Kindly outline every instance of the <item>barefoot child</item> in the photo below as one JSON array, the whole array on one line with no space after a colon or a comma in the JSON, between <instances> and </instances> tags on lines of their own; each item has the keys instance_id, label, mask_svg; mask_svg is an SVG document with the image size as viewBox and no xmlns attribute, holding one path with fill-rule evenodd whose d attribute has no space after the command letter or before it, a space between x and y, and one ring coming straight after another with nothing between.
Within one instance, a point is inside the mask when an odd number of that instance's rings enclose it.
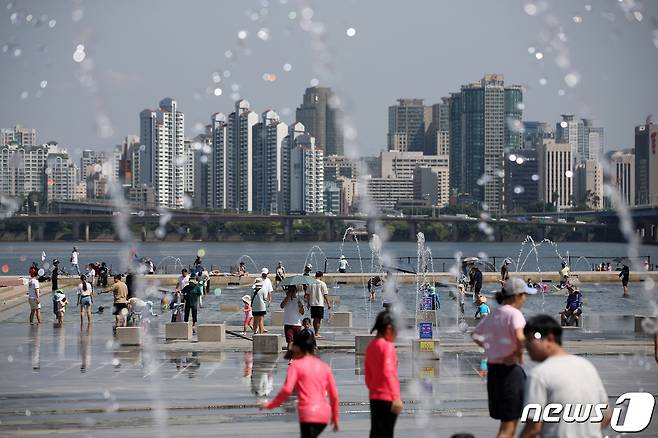
<instances>
[{"instance_id":1,"label":"barefoot child","mask_svg":"<svg viewBox=\"0 0 658 438\"><path fill-rule=\"evenodd\" d=\"M245 295L242 297L242 301L244 304L244 308L243 310L245 314L245 318L243 324L243 334L246 334L247 327L253 331L253 327L252 323L253 317L251 305L251 298L249 295Z\"/></svg>"}]
</instances>

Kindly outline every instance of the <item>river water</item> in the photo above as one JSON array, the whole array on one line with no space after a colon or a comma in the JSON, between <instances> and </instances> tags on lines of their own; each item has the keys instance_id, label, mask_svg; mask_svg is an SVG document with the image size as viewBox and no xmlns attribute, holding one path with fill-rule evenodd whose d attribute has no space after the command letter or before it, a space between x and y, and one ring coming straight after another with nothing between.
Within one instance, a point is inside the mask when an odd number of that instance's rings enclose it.
<instances>
[{"instance_id":1,"label":"river water","mask_svg":"<svg viewBox=\"0 0 658 438\"><path fill-rule=\"evenodd\" d=\"M328 258L326 272L336 272L337 260L341 253L341 242L188 242L134 242L134 249L138 257L150 257L156 266L161 266L160 273L173 273L183 267L192 264L197 254L201 254L206 267L228 272L231 265L236 265L242 255L248 255L252 260L244 258L249 272L259 272L262 267L275 268L277 261L282 260L289 272L300 272L305 262L313 264L313 270L325 268L325 258ZM461 252L463 257L487 255L499 267L505 257L510 257L513 261L511 270L515 272L518 259L519 270L553 272L559 269L560 261L553 246L545 243L538 247L538 263L531 244L508 242L437 242L427 241L427 247L432 251L434 271L447 271L453 266L456 253ZM42 251L46 252L46 262L58 257L66 271L70 270L69 258L74 242L2 242L0 246L0 264L3 274L23 275L33 260L40 263ZM572 270L583 271L592 270L592 265L602 261L611 262L614 270L617 264L614 259L627 256L628 245L620 243L581 242L559 242L556 251L563 257L569 256ZM125 270L128 251L127 245L117 242L77 242L80 253L80 265L103 260L116 270ZM343 246L343 254L349 259L351 272L362 272L358 256L360 251L364 271L369 272L373 266L370 247L368 242L356 242L348 237ZM387 242L383 248L393 257L392 265L416 270L417 246L414 242ZM651 264L658 263L658 246L643 245L639 249L639 256L650 257ZM379 266L375 259L374 266Z\"/></svg>"}]
</instances>

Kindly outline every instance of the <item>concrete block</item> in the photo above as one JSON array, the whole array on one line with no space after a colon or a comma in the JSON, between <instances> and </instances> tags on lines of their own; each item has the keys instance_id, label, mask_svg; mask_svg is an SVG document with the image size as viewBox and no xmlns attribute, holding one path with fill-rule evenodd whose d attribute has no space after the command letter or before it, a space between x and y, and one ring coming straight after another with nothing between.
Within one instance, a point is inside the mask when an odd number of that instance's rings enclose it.
<instances>
[{"instance_id":1,"label":"concrete block","mask_svg":"<svg viewBox=\"0 0 658 438\"><path fill-rule=\"evenodd\" d=\"M257 334L253 336L253 353L258 354L279 354L281 351L284 344L284 339L282 335L274 334Z\"/></svg>"},{"instance_id":2,"label":"concrete block","mask_svg":"<svg viewBox=\"0 0 658 438\"><path fill-rule=\"evenodd\" d=\"M413 360L439 360L439 340L436 339L430 340L412 339L412 344Z\"/></svg>"},{"instance_id":3,"label":"concrete block","mask_svg":"<svg viewBox=\"0 0 658 438\"><path fill-rule=\"evenodd\" d=\"M364 335L355 335L355 355L364 355L367 347L371 341L375 339L375 334L368 334Z\"/></svg>"},{"instance_id":4,"label":"concrete block","mask_svg":"<svg viewBox=\"0 0 658 438\"><path fill-rule=\"evenodd\" d=\"M341 327L352 328L352 312L332 312L329 322L333 327Z\"/></svg>"},{"instance_id":5,"label":"concrete block","mask_svg":"<svg viewBox=\"0 0 658 438\"><path fill-rule=\"evenodd\" d=\"M416 326L420 322L431 322L434 326L438 326L439 322L438 311L434 310L418 310L416 313Z\"/></svg>"},{"instance_id":6,"label":"concrete block","mask_svg":"<svg viewBox=\"0 0 658 438\"><path fill-rule=\"evenodd\" d=\"M271 318L270 325L273 326L281 326L283 325L284 317L284 311L282 310L275 310L275 311L271 313Z\"/></svg>"},{"instance_id":7,"label":"concrete block","mask_svg":"<svg viewBox=\"0 0 658 438\"><path fill-rule=\"evenodd\" d=\"M227 312L239 312L243 310L243 307L235 304L220 304L220 311Z\"/></svg>"},{"instance_id":8,"label":"concrete block","mask_svg":"<svg viewBox=\"0 0 658 438\"><path fill-rule=\"evenodd\" d=\"M644 328L643 329L643 324L648 324L651 326L655 326L656 322L656 316L650 316L634 315L634 333L640 333L645 334L646 332ZM650 320L646 322L643 321L646 319Z\"/></svg>"},{"instance_id":9,"label":"concrete block","mask_svg":"<svg viewBox=\"0 0 658 438\"><path fill-rule=\"evenodd\" d=\"M116 331L117 339L120 345L126 346L143 345L143 329L140 325L136 327L117 327Z\"/></svg>"},{"instance_id":10,"label":"concrete block","mask_svg":"<svg viewBox=\"0 0 658 438\"><path fill-rule=\"evenodd\" d=\"M192 322L175 322L173 323L166 323L165 328L165 339L170 340L188 340L188 341L192 339Z\"/></svg>"},{"instance_id":11,"label":"concrete block","mask_svg":"<svg viewBox=\"0 0 658 438\"><path fill-rule=\"evenodd\" d=\"M226 338L225 331L225 324L201 324L197 326L197 338L198 342L224 342Z\"/></svg>"}]
</instances>

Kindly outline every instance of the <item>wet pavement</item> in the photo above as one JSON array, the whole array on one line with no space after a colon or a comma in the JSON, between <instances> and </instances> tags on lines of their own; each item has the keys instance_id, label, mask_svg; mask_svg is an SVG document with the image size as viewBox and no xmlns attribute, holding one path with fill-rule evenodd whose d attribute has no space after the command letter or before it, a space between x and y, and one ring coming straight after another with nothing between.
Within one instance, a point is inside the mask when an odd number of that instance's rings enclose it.
<instances>
[{"instance_id":1,"label":"wet pavement","mask_svg":"<svg viewBox=\"0 0 658 438\"><path fill-rule=\"evenodd\" d=\"M152 335L144 348L117 347L111 335L111 314L94 315L92 330L80 330L79 319L71 307L64 328L53 327L49 300L45 300L44 324L34 328L27 324L27 304L0 314L0 359L3 364L0 376L0 436L44 436L56 434L73 437L177 436L187 434L195 436L235 436L241 433L278 437L297 435L296 411L292 402L274 411L260 412L256 406L258 401L275 395L285 379L287 361L281 356L255 356L249 351L214 351L189 344L164 351L161 325L166 317L155 318L150 329ZM466 334L446 323L440 334L445 347L440 361L424 362L413 360L411 349L401 348L399 352L403 399L406 403L397 430L398 436L419 437L444 437L460 431L468 431L478 436L492 436L497 426L487 415L486 380L482 365L483 356L470 343ZM616 337L625 354L605 353L608 336L605 330L587 334L571 332L566 336L598 369L611 399L627 391L648 391L658 395L658 367L650 356L651 348L646 339L622 329ZM366 437L369 429L369 414L361 358L346 350L322 350L319 356L332 366L341 400L342 436ZM325 328L326 344L333 342L347 343L354 331ZM648 430L637 436L658 436L658 426L652 424ZM109 296L99 298L99 304L109 304Z\"/></svg>"}]
</instances>

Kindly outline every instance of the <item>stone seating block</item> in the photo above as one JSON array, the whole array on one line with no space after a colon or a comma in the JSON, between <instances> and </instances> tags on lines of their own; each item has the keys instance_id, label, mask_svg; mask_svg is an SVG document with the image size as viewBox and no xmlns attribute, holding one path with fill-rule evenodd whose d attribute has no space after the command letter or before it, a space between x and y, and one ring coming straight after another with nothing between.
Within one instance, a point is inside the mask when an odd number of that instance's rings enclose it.
<instances>
[{"instance_id":1,"label":"stone seating block","mask_svg":"<svg viewBox=\"0 0 658 438\"><path fill-rule=\"evenodd\" d=\"M172 323L167 323L165 326L165 339L170 340L188 340L188 341L192 339L192 322L174 322Z\"/></svg>"},{"instance_id":2,"label":"stone seating block","mask_svg":"<svg viewBox=\"0 0 658 438\"><path fill-rule=\"evenodd\" d=\"M352 328L352 312L332 312L329 322L333 327L339 327Z\"/></svg>"},{"instance_id":3,"label":"stone seating block","mask_svg":"<svg viewBox=\"0 0 658 438\"><path fill-rule=\"evenodd\" d=\"M225 324L201 324L197 326L197 338L198 342L216 342L223 343L226 339L225 328Z\"/></svg>"},{"instance_id":4,"label":"stone seating block","mask_svg":"<svg viewBox=\"0 0 658 438\"><path fill-rule=\"evenodd\" d=\"M273 326L281 326L283 325L284 317L284 311L282 310L275 310L275 311L271 313L271 320L270 325Z\"/></svg>"},{"instance_id":5,"label":"stone seating block","mask_svg":"<svg viewBox=\"0 0 658 438\"><path fill-rule=\"evenodd\" d=\"M120 345L125 346L139 346L143 344L143 329L140 325L135 327L117 327L116 331L117 339Z\"/></svg>"},{"instance_id":6,"label":"stone seating block","mask_svg":"<svg viewBox=\"0 0 658 438\"><path fill-rule=\"evenodd\" d=\"M355 335L355 353L358 355L364 355L366 351L367 347L371 341L375 339L375 334L369 334L365 335Z\"/></svg>"},{"instance_id":7,"label":"stone seating block","mask_svg":"<svg viewBox=\"0 0 658 438\"><path fill-rule=\"evenodd\" d=\"M651 326L655 326L656 322L656 317L652 316L634 315L634 333L646 333L645 329L643 328L643 324L647 324ZM650 321L644 322L646 318Z\"/></svg>"},{"instance_id":8,"label":"stone seating block","mask_svg":"<svg viewBox=\"0 0 658 438\"><path fill-rule=\"evenodd\" d=\"M281 351L284 344L284 339L282 335L274 334L257 334L253 336L253 353L258 354L279 354Z\"/></svg>"}]
</instances>

